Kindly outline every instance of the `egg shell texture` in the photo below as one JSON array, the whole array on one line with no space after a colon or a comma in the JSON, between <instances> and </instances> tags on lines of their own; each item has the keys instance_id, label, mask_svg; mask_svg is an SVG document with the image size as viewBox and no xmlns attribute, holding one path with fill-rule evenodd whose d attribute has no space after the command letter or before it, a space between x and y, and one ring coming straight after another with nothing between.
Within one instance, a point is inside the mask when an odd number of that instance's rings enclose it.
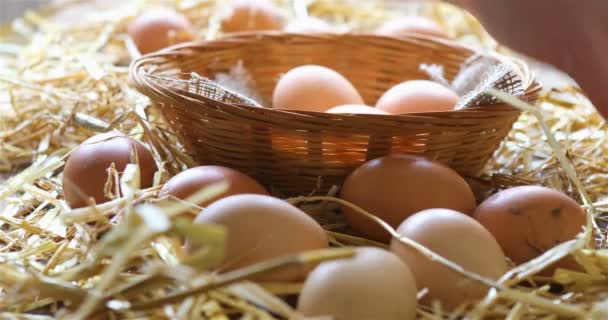
<instances>
[{"instance_id":1,"label":"egg shell texture","mask_svg":"<svg viewBox=\"0 0 608 320\"><path fill-rule=\"evenodd\" d=\"M435 208L445 208L471 214L475 208L476 202L472 191L464 179L453 170L439 163L420 157L408 155L391 155L386 157L375 159L363 165L350 174L342 186L340 198L356 205L382 219L395 228L408 217L421 210ZM387 241L391 238L389 234L376 224L350 209L343 207L343 212L350 226L363 235L374 240Z\"/></svg>"},{"instance_id":2,"label":"egg shell texture","mask_svg":"<svg viewBox=\"0 0 608 320\"><path fill-rule=\"evenodd\" d=\"M229 15L224 18L221 23L222 31L230 33L231 32L264 31L281 30L285 22L285 18L281 10L269 1L265 0L238 0L231 3Z\"/></svg>"},{"instance_id":3,"label":"egg shell texture","mask_svg":"<svg viewBox=\"0 0 608 320\"><path fill-rule=\"evenodd\" d=\"M391 114L423 113L424 112L439 112L452 111L459 100L459 96L452 90L436 82L425 80L411 80L399 84L391 88L381 96L376 105L377 108Z\"/></svg>"},{"instance_id":4,"label":"egg shell texture","mask_svg":"<svg viewBox=\"0 0 608 320\"><path fill-rule=\"evenodd\" d=\"M206 206L219 199L238 194L261 194L268 195L268 191L252 178L238 171L229 168L218 166L200 166L185 170L171 178L163 187L160 192L159 197L171 195L179 199L185 200L185 199L206 187L223 181L229 184L227 189L223 194L198 204L200 206Z\"/></svg>"},{"instance_id":5,"label":"egg shell texture","mask_svg":"<svg viewBox=\"0 0 608 320\"><path fill-rule=\"evenodd\" d=\"M171 45L192 40L196 37L194 28L185 16L171 9L165 9L159 8L146 11L134 19L128 27L128 32L141 54L145 54L160 50Z\"/></svg>"},{"instance_id":6,"label":"egg shell texture","mask_svg":"<svg viewBox=\"0 0 608 320\"><path fill-rule=\"evenodd\" d=\"M335 106L351 104L364 104L363 100L359 93L349 80L334 70L322 66L312 65L306 65L292 69L283 75L279 80L273 92L273 107L279 109L286 109L291 110L324 112L328 109Z\"/></svg>"},{"instance_id":7,"label":"egg shell texture","mask_svg":"<svg viewBox=\"0 0 608 320\"><path fill-rule=\"evenodd\" d=\"M399 234L419 243L443 257L461 266L466 270L495 280L501 277L508 269L505 256L500 246L492 234L474 219L457 211L445 209L430 209L416 213L403 222L397 230ZM413 273L419 290L426 288L430 291L421 301L427 304L434 300L439 300L444 308L451 310L469 300L482 298L489 290L486 286L464 277L452 270L438 263L431 260L395 239L392 239L390 249L403 259Z\"/></svg>"},{"instance_id":8,"label":"egg shell texture","mask_svg":"<svg viewBox=\"0 0 608 320\"><path fill-rule=\"evenodd\" d=\"M380 319L387 320L405 320L416 319L417 292L414 279L408 267L395 255L382 249L369 247L361 247L356 249L356 254L353 258L337 260L322 263L311 272L304 285L298 301L298 310L302 315L311 317L330 316L335 320Z\"/></svg>"},{"instance_id":9,"label":"egg shell texture","mask_svg":"<svg viewBox=\"0 0 608 320\"><path fill-rule=\"evenodd\" d=\"M493 234L501 245L507 256L517 264L526 263L559 244L575 238L577 234L581 233L586 223L586 214L577 202L559 191L539 186L521 186L500 191L483 202L475 211L473 216Z\"/></svg>"},{"instance_id":10,"label":"egg shell texture","mask_svg":"<svg viewBox=\"0 0 608 320\"><path fill-rule=\"evenodd\" d=\"M318 223L301 210L282 200L268 196L260 195L245 194L232 196L221 199L211 204L199 214L195 221L199 223L210 223L222 225L226 228L228 235L225 254L226 258L221 271L233 270L266 260L305 251L325 248L329 245L326 233ZM260 276L257 280L282 281L294 281L304 279L307 270L300 268L292 268L286 270L271 273Z\"/></svg>"},{"instance_id":11,"label":"egg shell texture","mask_svg":"<svg viewBox=\"0 0 608 320\"><path fill-rule=\"evenodd\" d=\"M143 188L152 187L154 175L157 169L155 161L150 151L140 142L129 137L118 135L114 133L109 133L95 136L85 141L70 154L64 168L63 177L63 194L70 207L75 208L87 206L86 196L91 197L99 204L110 200L105 197L104 188L108 178L107 170L114 162L117 172L122 172L128 163L136 163L132 159L132 153L136 154L140 169L140 183Z\"/></svg>"}]
</instances>

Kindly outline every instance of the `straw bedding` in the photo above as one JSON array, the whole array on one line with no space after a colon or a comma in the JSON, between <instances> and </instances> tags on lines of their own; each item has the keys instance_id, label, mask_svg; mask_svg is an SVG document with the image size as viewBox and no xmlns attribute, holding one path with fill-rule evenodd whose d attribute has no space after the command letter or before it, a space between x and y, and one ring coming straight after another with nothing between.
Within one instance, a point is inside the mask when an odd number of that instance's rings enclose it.
<instances>
[{"instance_id":1,"label":"straw bedding","mask_svg":"<svg viewBox=\"0 0 608 320\"><path fill-rule=\"evenodd\" d=\"M0 31L0 169L5 180L0 187L0 319L103 319L107 318L266 319L295 317L291 306L279 297L290 299L300 290L300 284L246 282L248 276L288 264L304 264L353 255L346 245L375 244L342 232L344 223L335 212L336 200L330 197L289 199L318 218L327 230L336 249L290 257L220 276L200 271L215 265L222 247L222 233L211 226L190 224L190 217L178 214L184 207L156 197L160 185L173 174L195 164L146 97L137 92L128 82L128 63L135 58L123 34L129 19L144 7L140 2L128 2L115 11L98 12L77 2L66 2L43 12L31 12ZM481 199L498 189L521 184L541 184L562 190L579 200L589 212L589 224L597 228L599 249L585 248L590 232L551 250L538 259L515 269L500 282L487 284L494 287L485 299L467 304L448 314L439 305L419 308L419 318L526 319L587 318L603 319L608 316L607 292L608 252L604 248L604 213L608 207L608 162L605 123L581 93L573 86L548 89L541 97L537 108L524 112L481 176L469 178ZM95 133L116 129L150 143L161 168L154 187L143 191L134 187L129 195L95 207L69 211L61 198L60 175L65 158L76 145ZM419 13L436 17L461 43L502 51L469 15L442 4L393 10L388 2L372 1L355 5L342 1L317 0L308 5L308 13L331 21L338 29L367 30L398 14ZM217 16L223 1L166 1L146 1L174 6L195 21L205 39L219 37ZM585 272L558 270L551 280L535 275L543 266L572 253ZM205 250L187 255L181 245L183 239L206 244ZM204 199L223 188L219 186L196 196ZM300 1L284 2L285 7L301 5Z\"/></svg>"}]
</instances>

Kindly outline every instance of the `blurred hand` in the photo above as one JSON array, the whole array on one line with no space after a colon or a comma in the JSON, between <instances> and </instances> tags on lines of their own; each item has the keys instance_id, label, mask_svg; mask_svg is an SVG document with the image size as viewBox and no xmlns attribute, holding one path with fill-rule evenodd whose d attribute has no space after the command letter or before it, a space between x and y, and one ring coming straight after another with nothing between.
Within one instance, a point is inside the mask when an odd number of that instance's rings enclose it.
<instances>
[{"instance_id":1,"label":"blurred hand","mask_svg":"<svg viewBox=\"0 0 608 320\"><path fill-rule=\"evenodd\" d=\"M604 58L608 50L608 0L587 0L583 1L567 0L448 0L468 10L478 18L491 35L504 45L529 56L554 65L571 75L579 84L603 116L608 117L608 62Z\"/></svg>"}]
</instances>

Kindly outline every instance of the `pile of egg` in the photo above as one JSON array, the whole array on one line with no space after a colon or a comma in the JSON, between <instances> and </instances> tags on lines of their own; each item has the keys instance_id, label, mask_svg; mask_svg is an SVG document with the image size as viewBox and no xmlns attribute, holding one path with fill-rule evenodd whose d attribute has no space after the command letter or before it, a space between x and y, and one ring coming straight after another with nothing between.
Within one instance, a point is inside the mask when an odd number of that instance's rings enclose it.
<instances>
[{"instance_id":1,"label":"pile of egg","mask_svg":"<svg viewBox=\"0 0 608 320\"><path fill-rule=\"evenodd\" d=\"M396 85L390 89L379 99L374 107L368 106L351 82L338 72L323 66L315 65L304 65L291 69L281 77L276 86L273 96L273 107L279 109L354 114L375 114L382 115L453 110L459 98L457 94L450 89L435 82L424 80L407 81ZM221 30L226 33L277 30L295 31L307 33L320 32L332 32L331 27L322 20L311 17L286 25L286 15L270 1L237 0L230 3L227 13L221 21ZM141 14L132 21L128 29L129 34L133 42L142 54L153 52L176 43L194 40L196 36L194 29L186 17L170 9L152 9ZM376 34L386 36L399 36L409 34L421 34L439 37L448 37L438 24L426 18L411 16L388 22L377 30Z\"/></svg>"},{"instance_id":2,"label":"pile of egg","mask_svg":"<svg viewBox=\"0 0 608 320\"><path fill-rule=\"evenodd\" d=\"M309 16L293 20L288 23L286 12L268 0L234 0L229 2L219 24L221 30L224 34L243 32L276 31L283 31L297 33L332 33L336 30L328 23L321 19ZM128 33L140 53L145 54L156 51L174 44L191 41L198 38L196 30L186 16L168 8L153 8L140 14L129 24ZM432 20L418 16L408 16L386 22L375 31L376 35L396 37L413 34L445 38L449 37L442 27Z\"/></svg>"},{"instance_id":3,"label":"pile of egg","mask_svg":"<svg viewBox=\"0 0 608 320\"><path fill-rule=\"evenodd\" d=\"M533 186L516 187L499 192L478 205L470 187L458 173L439 163L416 156L394 154L367 162L352 172L341 187L340 198L380 218L394 228L399 235L413 240L471 272L496 281L509 270L509 264L521 264L537 257L554 246L574 238L582 231L586 221L586 214L577 203L566 195L548 188ZM447 311L469 300L482 298L489 289L428 258L394 238L385 230L350 207L343 207L341 211L354 234L386 244L386 248L358 247L354 258L322 263L312 270L293 268L259 276L256 281L305 281L299 298L298 311L306 316L332 315L337 319L367 319L375 315L381 319L415 319L417 303L428 304L437 299ZM328 236L320 224L300 209L281 199L271 196L265 188L248 175L229 168L208 165L188 169L169 179L159 192L159 197L185 200L196 192L219 182L227 182L228 188L221 196L196 204L202 208L194 222L223 225L227 233L225 260L218 270L222 272L234 270L273 258L329 247ZM141 187L151 187L157 166L151 152L142 142L119 134L105 134L89 139L71 153L65 165L63 176L64 197L72 209L107 201L106 183L108 179L107 168L113 166L121 174L129 163L137 163L141 168ZM547 275L558 267L575 268L576 264L568 257L543 270ZM426 293L418 300L417 293L424 288Z\"/></svg>"},{"instance_id":4,"label":"pile of egg","mask_svg":"<svg viewBox=\"0 0 608 320\"><path fill-rule=\"evenodd\" d=\"M367 162L352 172L340 188L340 198L382 219L402 236L413 240L471 272L496 281L512 266L528 262L556 245L572 239L584 229L586 214L576 202L563 193L539 186L516 187L502 191L478 204L469 185L458 173L440 163L416 156L394 154ZM324 262L311 270L294 268L260 276L257 281L305 281L296 307L303 316L331 316L335 319L415 319L418 305L439 301L444 309L450 310L469 300L483 298L488 289L407 246L351 207L343 207L341 211L354 234L386 244L385 248L360 247L353 258ZM285 201L270 195L267 189L249 176L230 168L207 165L188 169L176 175L164 184L158 196L184 200L194 193L220 181L229 183L226 192L217 198L195 204L203 208L195 219L196 223L212 223L224 226L227 232L226 258L218 270L225 272L277 257L329 247L328 237L321 225L303 211ZM433 82L418 80L401 83L387 91L373 107L367 106L353 85L339 73L321 66L306 65L292 69L280 78L273 94L273 108L336 113L389 114L451 110L459 98L451 90ZM157 166L153 154L147 146L131 137L113 133L96 136L84 142L71 153L64 168L63 179L64 198L71 208L77 208L108 201L108 168L113 167L121 174L129 163L139 164L141 188L152 187ZM193 37L192 27L184 17L174 12L162 14L158 12L144 13L134 21L129 31L139 49L144 53L160 49L176 39ZM284 28L282 15L265 1L237 1L222 25L226 32ZM383 35L413 29L412 22L389 24L381 29ZM576 264L568 257L543 270L547 275L558 267L575 268ZM442 31L431 24L419 23L420 31L443 36Z\"/></svg>"},{"instance_id":5,"label":"pile of egg","mask_svg":"<svg viewBox=\"0 0 608 320\"><path fill-rule=\"evenodd\" d=\"M272 107L278 109L350 114L372 114L381 115L446 111L453 110L459 98L454 91L436 82L425 80L411 80L400 83L391 88L372 106L367 105L357 90L347 78L332 69L318 65L303 65L294 68L282 75L275 87L272 99ZM222 31L227 33L272 30L283 30L305 32L331 32L331 27L322 20L310 17L298 24L285 24L286 18L284 13L269 1L238 0L231 3L228 12L221 21ZM149 53L179 42L195 40L195 33L192 26L186 17L170 9L153 9L141 14L132 21L128 30L130 36L141 53ZM377 35L396 36L411 34L422 34L440 37L448 37L434 21L425 18L413 16L388 22L377 30Z\"/></svg>"},{"instance_id":6,"label":"pile of egg","mask_svg":"<svg viewBox=\"0 0 608 320\"><path fill-rule=\"evenodd\" d=\"M413 113L451 111L456 107L459 97L454 91L436 82L425 80L410 80L397 84L385 92L376 103L374 107L366 105L362 97L350 81L334 70L318 65L303 65L290 70L281 77L275 87L272 99L273 108L290 110L334 113L390 115Z\"/></svg>"}]
</instances>

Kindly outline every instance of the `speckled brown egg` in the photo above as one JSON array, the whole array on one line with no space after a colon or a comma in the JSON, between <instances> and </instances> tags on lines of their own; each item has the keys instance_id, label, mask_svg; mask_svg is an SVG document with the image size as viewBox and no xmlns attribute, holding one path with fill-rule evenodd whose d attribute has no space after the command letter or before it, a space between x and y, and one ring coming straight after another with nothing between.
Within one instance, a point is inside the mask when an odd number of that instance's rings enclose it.
<instances>
[{"instance_id":1,"label":"speckled brown egg","mask_svg":"<svg viewBox=\"0 0 608 320\"><path fill-rule=\"evenodd\" d=\"M291 69L280 78L274 90L272 99L274 108L291 110L325 112L326 110L335 106L353 104L364 104L362 97L350 81L342 75L335 71L326 67L315 65L306 65Z\"/></svg>"},{"instance_id":2,"label":"speckled brown egg","mask_svg":"<svg viewBox=\"0 0 608 320\"><path fill-rule=\"evenodd\" d=\"M342 114L375 114L388 115L388 113L373 107L362 105L341 105L343 106L338 106L331 108L326 111L327 113Z\"/></svg>"},{"instance_id":3,"label":"speckled brown egg","mask_svg":"<svg viewBox=\"0 0 608 320\"><path fill-rule=\"evenodd\" d=\"M327 248L328 240L325 232L319 224L301 210L278 198L262 195L245 194L232 196L221 199L211 204L199 214L195 221L199 223L211 223L225 226L227 233L227 240L225 252L226 258L221 268L222 271L233 270L270 259L316 249ZM292 281L301 280L305 277L307 270L300 268L293 268L260 276L258 280L279 281Z\"/></svg>"},{"instance_id":4,"label":"speckled brown egg","mask_svg":"<svg viewBox=\"0 0 608 320\"><path fill-rule=\"evenodd\" d=\"M424 35L444 38L448 38L448 36L441 26L436 22L428 18L417 16L408 16L389 21L382 25L376 32L377 34L385 36L399 37L411 35Z\"/></svg>"},{"instance_id":5,"label":"speckled brown egg","mask_svg":"<svg viewBox=\"0 0 608 320\"><path fill-rule=\"evenodd\" d=\"M184 200L204 188L219 182L226 182L229 184L227 189L223 194L198 204L203 207L215 201L228 196L239 194L260 194L267 195L268 193L265 188L252 178L238 171L226 167L216 166L199 166L184 171L171 178L162 188L159 195L161 197L170 195L176 198Z\"/></svg>"},{"instance_id":6,"label":"speckled brown egg","mask_svg":"<svg viewBox=\"0 0 608 320\"><path fill-rule=\"evenodd\" d=\"M505 256L500 246L492 234L474 219L462 213L446 209L431 209L422 211L411 216L402 223L397 230L401 235L415 241L469 271L493 280L499 279L508 269ZM391 243L391 251L400 256L412 271L419 290L428 289L428 293L423 298L422 303L429 304L435 300L441 302L442 307L448 310L452 310L463 303L478 299L483 298L488 291L488 287L463 276L439 263L431 260L397 240L393 239Z\"/></svg>"},{"instance_id":7,"label":"speckled brown egg","mask_svg":"<svg viewBox=\"0 0 608 320\"><path fill-rule=\"evenodd\" d=\"M150 151L140 142L132 138L115 133L108 133L95 136L85 141L71 153L65 165L63 176L63 192L66 202L73 208L88 206L87 198L93 198L97 204L108 201L103 190L108 178L107 170L113 162L118 172L122 172L128 163L139 163L141 183L142 187L152 187L154 175L157 168L155 161Z\"/></svg>"},{"instance_id":8,"label":"speckled brown egg","mask_svg":"<svg viewBox=\"0 0 608 320\"><path fill-rule=\"evenodd\" d=\"M326 316L334 320L379 319L386 320L411 320L416 319L417 291L414 279L408 267L395 255L382 249L370 247L356 248L356 254L353 258L324 262L312 271L305 282L300 295L297 309L301 315L308 317L321 317Z\"/></svg>"},{"instance_id":9,"label":"speckled brown egg","mask_svg":"<svg viewBox=\"0 0 608 320\"><path fill-rule=\"evenodd\" d=\"M196 38L195 30L186 17L172 9L160 8L147 10L135 18L130 24L128 28L128 33L137 47L141 54L145 54L159 50L174 44L190 41Z\"/></svg>"},{"instance_id":10,"label":"speckled brown egg","mask_svg":"<svg viewBox=\"0 0 608 320\"><path fill-rule=\"evenodd\" d=\"M364 164L351 173L342 186L340 197L381 218L395 228L409 216L424 209L439 208L451 209L471 214L475 208L476 203L473 193L464 179L453 170L441 164L421 157L406 155L393 155L373 160ZM359 233L369 238L380 241L388 241L390 237L388 233L374 223L348 208L344 208L343 212L350 226Z\"/></svg>"},{"instance_id":11,"label":"speckled brown egg","mask_svg":"<svg viewBox=\"0 0 608 320\"><path fill-rule=\"evenodd\" d=\"M586 224L586 214L577 202L559 191L539 186L520 186L500 191L483 202L475 211L473 216L493 234L500 244L508 257L518 264L527 262L537 257L546 251L563 242L574 239L581 232ZM555 266L568 266L569 261L565 260Z\"/></svg>"},{"instance_id":12,"label":"speckled brown egg","mask_svg":"<svg viewBox=\"0 0 608 320\"><path fill-rule=\"evenodd\" d=\"M425 80L412 80L404 82L393 87L383 94L376 104L376 108L384 111L390 114L400 114L430 112L439 112L450 111L454 109L460 97L452 90L436 82Z\"/></svg>"},{"instance_id":13,"label":"speckled brown egg","mask_svg":"<svg viewBox=\"0 0 608 320\"><path fill-rule=\"evenodd\" d=\"M281 10L271 2L267 0L237 0L230 3L229 13L221 22L222 31L228 33L235 32L258 31L262 31L281 30L285 22L285 16Z\"/></svg>"}]
</instances>

